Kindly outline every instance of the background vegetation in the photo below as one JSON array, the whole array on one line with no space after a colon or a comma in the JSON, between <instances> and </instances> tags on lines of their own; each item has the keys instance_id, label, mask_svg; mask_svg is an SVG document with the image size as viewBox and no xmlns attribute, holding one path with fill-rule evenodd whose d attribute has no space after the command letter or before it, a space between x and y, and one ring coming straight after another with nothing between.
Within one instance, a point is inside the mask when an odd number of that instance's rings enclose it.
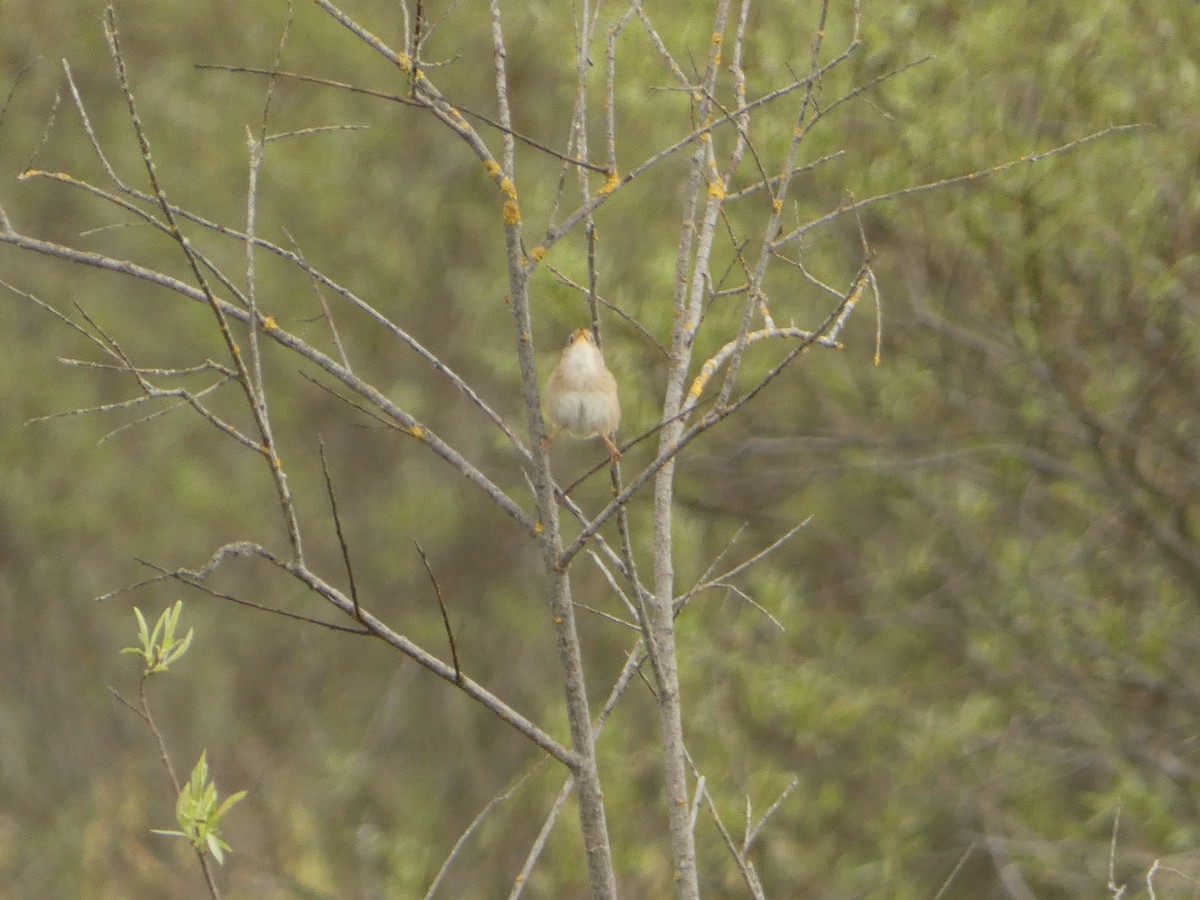
<instances>
[{"instance_id":1,"label":"background vegetation","mask_svg":"<svg viewBox=\"0 0 1200 900\"><path fill-rule=\"evenodd\" d=\"M799 218L854 198L979 169L1125 121L1149 126L999 177L874 208L863 218L883 299L882 366L872 367L873 323L861 308L840 354L810 353L735 428L717 429L693 447L680 472L679 579L686 584L743 527L738 547L754 549L810 514L813 523L749 580L748 589L787 629L781 633L735 598L702 600L679 622L690 753L709 771L726 820L740 821L748 796L759 812L795 777L800 784L775 816L755 859L770 897L934 897L961 862L943 897L1098 896L1107 886L1113 819L1121 809L1114 874L1137 897L1156 858L1158 897L1193 897L1200 874L1200 674L1200 252L1200 8L1193 2L1004 4L866 2L864 48L824 86L828 97L931 53L934 57L829 118L808 151L846 155L812 174ZM215 545L254 533L276 539L276 506L255 459L185 414L111 433L136 413L27 420L129 397L122 379L58 364L57 357L92 357L85 341L12 293L0 302L0 465L0 897L191 897L203 890L192 859L148 828L170 826L172 804L145 728L105 690L133 685L131 603L156 613L180 594L162 583L97 604L93 598L148 574L134 559L197 567ZM155 695L170 742L182 761L207 751L221 790L250 789L228 823L227 897L418 897L465 825L536 758L509 730L387 649L193 596L186 597L197 645ZM495 203L477 164L401 106L291 83L278 90L274 121L294 127L352 122L371 127L271 147L263 211L318 265L401 320L510 415L519 413ZM312 452L290 463L294 480L316 484L315 432L324 436L343 508L352 511L359 588L415 638L436 646L443 625L412 542L421 540L450 604L462 655L479 680L546 721L561 705L553 647L530 588L533 554L457 477L281 366L276 425ZM126 2L118 7L140 106L172 199L212 218L239 221L245 197L245 128L260 121L261 83L194 64L270 65L285 12L283 4ZM2 91L21 79L0 126L0 196L16 225L74 243L108 215L61 186L15 180L35 152L38 168L96 172L77 119L64 107L38 149L66 56L116 166L131 174L139 162L99 27L102 4L1 0ZM147 358L189 346L198 361L215 350L205 316L130 282L0 249L0 278L62 306L75 302ZM676 220L669 167L600 213L602 292L625 310L666 329ZM622 818L659 789L659 768L637 752L656 719L649 700L630 695L600 745L624 895L668 896L670 872L659 821ZM515 96L528 133L557 135L572 34L562 4L533 0L509 11ZM348 314L338 320L358 366L420 418L438 410L449 433L499 467L506 451L476 433L469 407L400 348ZM446 896L502 896L559 782L542 769L476 834ZM397 76L314 8L300 4L285 67L399 92ZM486 103L491 59L486 17L476 3L452 7L432 49L448 59L438 83L467 107ZM760 89L805 68L816 9L763 3L749 66ZM656 355L615 317L607 330L631 434L652 426ZM656 67L630 60L623 100L645 103L644 130L625 132L648 147L690 126ZM312 289L281 271L263 304L287 313L289 329L322 331ZM858 246L852 222L815 234L802 250L816 274L842 272ZM705 53L709 24L683 1L657 13L679 56ZM529 896L575 897L582 883L572 853L550 850ZM543 272L538 313L543 337L580 322L578 300ZM599 619L585 627L594 672L615 673L627 635ZM239 591L285 607L293 598L251 565L225 576ZM364 0L347 9L388 39L401 27L396 4ZM98 250L130 256L146 235L130 228L88 233ZM708 896L740 896L733 864L702 869ZM602 606L607 588L585 573L577 600ZM567 446L555 465L581 468L595 453ZM546 179L525 204L549 204L556 168ZM337 559L332 533L309 552Z\"/></svg>"}]
</instances>

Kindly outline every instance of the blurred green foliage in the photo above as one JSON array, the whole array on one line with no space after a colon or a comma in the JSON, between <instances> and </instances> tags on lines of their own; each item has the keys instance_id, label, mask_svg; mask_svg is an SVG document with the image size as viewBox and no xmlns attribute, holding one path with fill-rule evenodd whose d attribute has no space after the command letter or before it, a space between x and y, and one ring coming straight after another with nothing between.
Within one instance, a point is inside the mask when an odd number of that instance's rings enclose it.
<instances>
[{"instance_id":1,"label":"blurred green foliage","mask_svg":"<svg viewBox=\"0 0 1200 900\"><path fill-rule=\"evenodd\" d=\"M1114 875L1136 897L1156 857L1158 897L1192 897L1200 836L1197 654L1200 636L1200 7L1191 2L1022 4L866 3L862 48L823 82L823 102L926 56L931 58L831 112L805 142L806 159L845 151L795 184L789 214L799 223L846 200L970 172L1128 121L1147 126L990 179L872 207L861 215L882 293L882 366L872 367L875 310L864 300L840 353L810 352L744 412L693 444L679 467L676 571L685 589L737 533L730 561L746 557L805 516L813 523L739 585L784 626L783 632L733 593L707 592L679 620L689 749L734 837L795 779L799 783L764 828L753 856L769 897L928 897L959 898L1012 897L1016 878L1037 896L1097 896L1107 883L1112 822L1121 808ZM261 461L182 409L137 425L143 410L28 420L131 398L135 387L114 373L59 365L58 357L96 360L95 348L39 308L7 292L0 306L0 463L0 897L203 897L189 851L148 831L170 818L174 802L144 727L105 690L132 690L130 605L156 613L179 598L179 586L160 581L98 604L91 598L154 574L136 561L197 568L220 543L244 538L283 548L276 501ZM462 829L538 755L491 716L385 648L193 595L187 604L197 643L150 694L178 761L207 754L222 790L251 792L223 825L234 851L221 874L229 898L420 897ZM275 87L270 132L344 123L369 127L269 144L261 192L260 231L359 293L433 349L513 422L521 417L496 196L477 161L417 110L288 79ZM315 438L324 438L364 604L430 649L444 646L442 622L412 540L426 548L448 603L468 673L562 735L557 666L532 546L466 484L410 441L367 420L301 376L294 358L267 352L272 413L304 518L310 562L337 579L342 563L325 505ZM186 275L170 244L62 185L13 179L28 165L103 178L66 95L47 133L47 116L67 58L106 153L131 185L145 179L102 36L100 2L0 2L0 94L16 84L0 130L0 199L18 229ZM269 66L286 14L285 4L125 2L117 7L132 81L168 194L200 215L238 227L245 217L245 133L262 123L262 78L194 68L197 63ZM221 353L207 310L131 281L0 248L0 277L73 315L76 303L143 365L194 365ZM598 212L600 292L663 340L669 331L681 156L637 179ZM601 761L623 895L653 898L671 893L652 700L635 689L606 726ZM355 369L519 495L524 487L512 455L459 395L372 323L327 296ZM542 0L505 9L516 128L561 147L571 104L573 33L562 5ZM443 884L444 897L498 897L518 870L562 776L547 764L486 819ZM632 32L620 55L618 156L630 167L689 129L689 110L646 40ZM428 4L437 85L463 107L492 116L490 24L480 4ZM403 95L398 75L313 5L299 3L282 67ZM763 3L753 9L746 57L751 97L807 70L816 12L813 4ZM607 351L621 377L628 435L654 425L662 357L633 329L607 316ZM286 328L335 353L314 289L298 272L260 254L259 302ZM525 896L582 897L577 822L564 814ZM830 284L848 285L860 252L853 221L840 221L804 240L804 264ZM548 368L562 333L584 318L579 297L543 269L536 282L536 336ZM236 562L211 586L309 615L330 615L262 566ZM530 240L552 206L559 164L522 145L517 165ZM591 688L598 699L620 667L630 634L603 620L584 619ZM652 12L679 60L703 59L711 28L692 3L673 2ZM707 896L744 895L720 837L702 814L698 841ZM776 321L810 325L825 298L773 284ZM346 10L395 46L402 26L397 4L365 0ZM775 161L793 126L789 112L757 119L755 147ZM579 601L614 611L604 580L581 559L575 584ZM582 281L583 243L567 240L546 261ZM197 231L193 237L233 272L240 246ZM571 444L555 454L559 472L581 471L595 454ZM732 226L750 233L763 212L751 200L730 209ZM848 10L832 9L825 53L847 40ZM746 360L746 382L781 356L764 346ZM579 489L585 510L607 499L603 477ZM239 396L227 389L215 409L243 422ZM714 305L711 323L735 322L741 306ZM630 513L642 534L650 511L639 497ZM699 350L712 353L724 340L714 328Z\"/></svg>"}]
</instances>

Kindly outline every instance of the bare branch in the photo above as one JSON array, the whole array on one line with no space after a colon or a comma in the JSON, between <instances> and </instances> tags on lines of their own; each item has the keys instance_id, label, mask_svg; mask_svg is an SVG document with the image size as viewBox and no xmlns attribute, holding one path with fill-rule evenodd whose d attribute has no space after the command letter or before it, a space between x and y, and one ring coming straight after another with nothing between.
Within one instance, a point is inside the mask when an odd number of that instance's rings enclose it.
<instances>
[{"instance_id":1,"label":"bare branch","mask_svg":"<svg viewBox=\"0 0 1200 900\"><path fill-rule=\"evenodd\" d=\"M502 510L519 523L530 534L537 534L536 522L497 486L455 450L422 424L348 369L267 319L263 323L265 334L327 372L374 405L406 434L422 442L492 499ZM204 292L172 277L132 262L63 246L17 233L8 234L0 233L0 242L84 265L131 276L163 287L195 301L209 303ZM224 316L244 323L248 323L249 313L218 298L213 300Z\"/></svg>"},{"instance_id":2,"label":"bare branch","mask_svg":"<svg viewBox=\"0 0 1200 900\"><path fill-rule=\"evenodd\" d=\"M302 539L289 485L275 442L265 400L229 328L228 319L210 286L197 254L180 230L175 216L160 184L148 139L138 113L121 51L114 9L109 5L105 11L105 32L129 115L152 189L172 235L180 247L204 296L204 300L213 312L218 328L239 376L238 381L245 393L261 440L261 450L272 474L293 557L298 561L303 560ZM259 317L252 310L249 317L252 339L259 325Z\"/></svg>"},{"instance_id":3,"label":"bare branch","mask_svg":"<svg viewBox=\"0 0 1200 900\"><path fill-rule=\"evenodd\" d=\"M712 797L706 788L705 779L699 772L689 754L688 761L694 776L697 780L696 811L698 814L698 805L702 799L709 811L710 816L731 854L752 896L757 900L767 900L752 863L747 860L744 854L737 846L720 816Z\"/></svg>"},{"instance_id":4,"label":"bare branch","mask_svg":"<svg viewBox=\"0 0 1200 900\"><path fill-rule=\"evenodd\" d=\"M154 566L162 575L197 585L205 580L227 560L239 557L260 558L285 573L362 625L366 632L380 639L406 655L431 673L460 689L574 772L578 770L580 763L578 756L486 689L428 652L414 642L393 630L376 617L361 607L356 611L354 602L295 560L283 560L257 543L244 541L224 545L216 550L207 563L198 570L179 569L170 571ZM294 614L275 610L268 610L293 618L301 618ZM102 602L112 596L113 592L96 598ZM343 629L361 633L358 629ZM326 624L305 619L316 624Z\"/></svg>"}]
</instances>

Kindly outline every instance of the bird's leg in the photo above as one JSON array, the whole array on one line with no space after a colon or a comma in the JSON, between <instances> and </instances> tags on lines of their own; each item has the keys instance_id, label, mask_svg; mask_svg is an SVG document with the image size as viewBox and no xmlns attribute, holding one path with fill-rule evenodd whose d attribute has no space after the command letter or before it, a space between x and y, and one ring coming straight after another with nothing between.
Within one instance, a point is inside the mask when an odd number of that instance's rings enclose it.
<instances>
[{"instance_id":1,"label":"bird's leg","mask_svg":"<svg viewBox=\"0 0 1200 900\"><path fill-rule=\"evenodd\" d=\"M621 456L621 452L608 435L601 433L600 436L604 442L609 452L611 462L615 464Z\"/></svg>"}]
</instances>

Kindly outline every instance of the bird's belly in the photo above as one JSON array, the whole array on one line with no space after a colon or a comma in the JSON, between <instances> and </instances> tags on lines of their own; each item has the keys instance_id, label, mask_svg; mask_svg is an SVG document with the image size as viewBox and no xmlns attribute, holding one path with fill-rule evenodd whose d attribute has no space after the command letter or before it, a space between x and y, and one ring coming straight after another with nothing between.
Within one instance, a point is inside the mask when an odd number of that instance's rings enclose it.
<instances>
[{"instance_id":1,"label":"bird's belly","mask_svg":"<svg viewBox=\"0 0 1200 900\"><path fill-rule=\"evenodd\" d=\"M557 423L574 434L581 436L588 436L612 430L605 427L611 417L610 403L604 397L594 392L563 392L556 400L551 411L552 417Z\"/></svg>"}]
</instances>

